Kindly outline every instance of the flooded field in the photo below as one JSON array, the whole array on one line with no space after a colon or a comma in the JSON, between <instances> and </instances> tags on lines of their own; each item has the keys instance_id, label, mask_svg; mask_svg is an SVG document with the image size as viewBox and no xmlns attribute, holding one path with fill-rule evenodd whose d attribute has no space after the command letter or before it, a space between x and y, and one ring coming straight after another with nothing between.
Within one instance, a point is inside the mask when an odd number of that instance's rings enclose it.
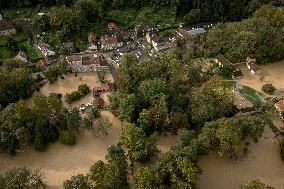
<instances>
[{"instance_id":1,"label":"flooded field","mask_svg":"<svg viewBox=\"0 0 284 189\"><path fill-rule=\"evenodd\" d=\"M48 151L44 152L36 152L32 149L27 149L23 152L19 152L16 156L11 157L4 154L0 154L0 166L1 164L0 174L1 174L15 167L22 167L24 166L33 169L41 169L45 176L45 179L48 184L48 188L62 188L63 181L69 178L73 175L81 173L86 174L90 167L95 161L100 160L105 160L105 156L108 146L115 144L119 141L119 137L121 130L120 121L110 113L106 111L101 111L102 116L107 118L113 123L113 127L111 128L108 136L104 137L95 137L92 131L86 131L77 138L77 143L73 146L69 146L63 145L57 142L49 145Z\"/></svg>"},{"instance_id":2,"label":"flooded field","mask_svg":"<svg viewBox=\"0 0 284 189\"><path fill-rule=\"evenodd\" d=\"M269 83L274 85L278 90L279 95L283 95L284 87L284 60L283 60L281 61L260 66L262 70L263 79L261 82L260 77L261 76L256 76L251 73L248 70L247 72L247 68L244 64L240 67L244 75L245 76L241 79L237 80L238 83L244 85L248 86L252 88L261 92L262 85L267 84Z\"/></svg>"},{"instance_id":3,"label":"flooded field","mask_svg":"<svg viewBox=\"0 0 284 189\"><path fill-rule=\"evenodd\" d=\"M222 159L217 157L216 154L211 153L205 157L201 158L200 165L203 171L198 184L198 189L240 189L241 185L252 179L258 179L272 186L276 189L284 189L284 181L283 177L284 173L284 163L281 159L278 144L278 139L274 138L274 134L270 128L266 127L264 131L263 136L257 144L250 144L249 149L249 153L248 157L243 160L231 160L227 158Z\"/></svg>"},{"instance_id":4,"label":"flooded field","mask_svg":"<svg viewBox=\"0 0 284 189\"><path fill-rule=\"evenodd\" d=\"M98 81L96 72L90 72L88 73L78 73L76 78L74 73L73 73L66 75L64 79L62 79L58 78L58 80L51 84L48 83L44 85L41 89L41 93L42 93L47 96L51 93L61 93L63 96L63 102L66 106L64 99L64 95L67 93L70 93L76 90L77 90L78 86L82 84L86 84L92 89L98 86L102 86L102 84ZM92 92L84 97L77 101L71 104L72 107L79 107L80 104L84 103L88 103L93 101L93 99ZM113 79L110 73L106 73L106 80L113 82Z\"/></svg>"}]
</instances>

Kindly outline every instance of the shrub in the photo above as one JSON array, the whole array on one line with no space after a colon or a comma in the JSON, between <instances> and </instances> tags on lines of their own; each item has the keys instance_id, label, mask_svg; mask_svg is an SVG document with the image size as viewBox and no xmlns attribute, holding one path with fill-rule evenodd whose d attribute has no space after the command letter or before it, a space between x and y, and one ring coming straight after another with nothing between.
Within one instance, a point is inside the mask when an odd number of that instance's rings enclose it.
<instances>
[{"instance_id":1,"label":"shrub","mask_svg":"<svg viewBox=\"0 0 284 189\"><path fill-rule=\"evenodd\" d=\"M15 168L7 172L4 175L0 175L0 188L10 189L15 188L13 189L22 188L31 188L36 189L45 188L45 184L44 183L42 174L38 171L31 171L30 169L24 168Z\"/></svg>"},{"instance_id":2,"label":"shrub","mask_svg":"<svg viewBox=\"0 0 284 189\"><path fill-rule=\"evenodd\" d=\"M81 174L74 176L72 176L70 180L63 181L65 182L63 184L64 188L65 189L89 189L93 188L92 184L89 178L88 177Z\"/></svg>"},{"instance_id":3,"label":"shrub","mask_svg":"<svg viewBox=\"0 0 284 189\"><path fill-rule=\"evenodd\" d=\"M82 94L78 91L74 91L71 93L67 93L65 96L65 100L67 103L71 103L75 101L80 99L82 96Z\"/></svg>"},{"instance_id":4,"label":"shrub","mask_svg":"<svg viewBox=\"0 0 284 189\"><path fill-rule=\"evenodd\" d=\"M88 85L87 84L83 84L78 86L78 91L84 96L90 93L91 91Z\"/></svg>"},{"instance_id":5,"label":"shrub","mask_svg":"<svg viewBox=\"0 0 284 189\"><path fill-rule=\"evenodd\" d=\"M271 84L266 84L262 86L262 90L268 94L272 94L271 95L275 92L276 88Z\"/></svg>"},{"instance_id":6,"label":"shrub","mask_svg":"<svg viewBox=\"0 0 284 189\"><path fill-rule=\"evenodd\" d=\"M76 142L76 136L74 134L67 130L63 131L62 131L59 136L59 139L60 143L67 145L74 145Z\"/></svg>"},{"instance_id":7,"label":"shrub","mask_svg":"<svg viewBox=\"0 0 284 189\"><path fill-rule=\"evenodd\" d=\"M274 188L270 186L266 186L265 184L258 180L253 180L251 181L241 188L244 189L274 189Z\"/></svg>"},{"instance_id":8,"label":"shrub","mask_svg":"<svg viewBox=\"0 0 284 189\"><path fill-rule=\"evenodd\" d=\"M284 138L280 141L279 146L280 144L280 150L281 158L284 162Z\"/></svg>"},{"instance_id":9,"label":"shrub","mask_svg":"<svg viewBox=\"0 0 284 189\"><path fill-rule=\"evenodd\" d=\"M96 118L100 117L100 113L97 109L93 109L92 111L92 115L95 119Z\"/></svg>"},{"instance_id":10,"label":"shrub","mask_svg":"<svg viewBox=\"0 0 284 189\"><path fill-rule=\"evenodd\" d=\"M34 149L37 151L45 151L47 147L47 145L43 138L44 137L39 136L38 135L35 139L33 146L34 144Z\"/></svg>"}]
</instances>

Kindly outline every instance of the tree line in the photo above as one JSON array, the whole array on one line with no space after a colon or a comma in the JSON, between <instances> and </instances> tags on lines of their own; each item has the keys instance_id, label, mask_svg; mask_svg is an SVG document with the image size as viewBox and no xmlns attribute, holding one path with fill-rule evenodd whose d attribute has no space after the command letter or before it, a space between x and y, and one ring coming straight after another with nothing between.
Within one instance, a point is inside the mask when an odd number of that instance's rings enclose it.
<instances>
[{"instance_id":1,"label":"tree line","mask_svg":"<svg viewBox=\"0 0 284 189\"><path fill-rule=\"evenodd\" d=\"M223 23L218 24L208 31L206 38L206 42L205 46L209 48L214 53L222 53L232 61L235 62L243 62L247 56L256 58L259 63L273 62L274 61L283 59L284 55L284 37L283 33L284 21L284 7L277 7L270 5L264 5L252 14L254 15L248 19L242 20L241 22Z\"/></svg>"}]
</instances>

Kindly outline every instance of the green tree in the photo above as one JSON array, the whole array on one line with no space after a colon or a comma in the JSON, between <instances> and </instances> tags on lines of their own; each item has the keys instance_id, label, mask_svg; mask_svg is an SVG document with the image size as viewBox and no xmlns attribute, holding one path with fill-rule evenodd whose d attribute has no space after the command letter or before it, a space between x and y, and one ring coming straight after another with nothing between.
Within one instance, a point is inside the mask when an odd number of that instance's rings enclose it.
<instances>
[{"instance_id":1,"label":"green tree","mask_svg":"<svg viewBox=\"0 0 284 189\"><path fill-rule=\"evenodd\" d=\"M273 187L267 186L265 184L258 180L253 180L251 181L241 188L246 189L273 189Z\"/></svg>"},{"instance_id":2,"label":"green tree","mask_svg":"<svg viewBox=\"0 0 284 189\"><path fill-rule=\"evenodd\" d=\"M140 162L144 162L148 160L157 152L157 148L155 142L155 138L152 136L147 138L144 132L141 128L139 128L132 124L127 124L123 129L122 131L121 140L122 145L128 149L129 158L136 161Z\"/></svg>"},{"instance_id":3,"label":"green tree","mask_svg":"<svg viewBox=\"0 0 284 189\"><path fill-rule=\"evenodd\" d=\"M95 122L94 131L95 136L104 136L108 135L108 133L111 127L112 127L112 123L107 119L103 118L100 118Z\"/></svg>"},{"instance_id":4,"label":"green tree","mask_svg":"<svg viewBox=\"0 0 284 189\"><path fill-rule=\"evenodd\" d=\"M266 84L262 86L262 90L267 93L272 95L274 93L276 89L272 84Z\"/></svg>"},{"instance_id":5,"label":"green tree","mask_svg":"<svg viewBox=\"0 0 284 189\"><path fill-rule=\"evenodd\" d=\"M82 84L78 86L78 90L82 95L83 96L84 96L90 93L91 91L88 85L86 84Z\"/></svg>"},{"instance_id":6,"label":"green tree","mask_svg":"<svg viewBox=\"0 0 284 189\"><path fill-rule=\"evenodd\" d=\"M224 116L230 116L235 113L234 96L232 90L228 88L227 84L218 76L213 76L210 80L205 83L198 89L194 92L190 101L190 106L191 110L190 114L191 116L192 122L201 126L207 121L211 121L220 118Z\"/></svg>"},{"instance_id":7,"label":"green tree","mask_svg":"<svg viewBox=\"0 0 284 189\"><path fill-rule=\"evenodd\" d=\"M194 24L200 22L201 18L201 10L199 9L192 9L189 13L184 16L184 20L185 24L189 25Z\"/></svg>"},{"instance_id":8,"label":"green tree","mask_svg":"<svg viewBox=\"0 0 284 189\"><path fill-rule=\"evenodd\" d=\"M177 113L172 113L171 118L171 132L176 135L179 130L180 129L185 128L189 129L190 127L190 125L188 121L188 116L185 114L181 114L183 113L175 112Z\"/></svg>"},{"instance_id":9,"label":"green tree","mask_svg":"<svg viewBox=\"0 0 284 189\"><path fill-rule=\"evenodd\" d=\"M138 168L134 176L134 189L158 189L163 188L159 182L161 182L161 180L159 178L158 174L157 174L151 169L147 167L142 167Z\"/></svg>"},{"instance_id":10,"label":"green tree","mask_svg":"<svg viewBox=\"0 0 284 189\"><path fill-rule=\"evenodd\" d=\"M70 180L68 180L64 181L63 185L64 189L92 189L93 187L93 186L88 176L85 176L81 174L74 176L72 176Z\"/></svg>"},{"instance_id":11,"label":"green tree","mask_svg":"<svg viewBox=\"0 0 284 189\"><path fill-rule=\"evenodd\" d=\"M64 131L61 131L59 135L59 139L60 143L67 145L74 145L76 142L76 136L71 132L67 130L62 130Z\"/></svg>"},{"instance_id":12,"label":"green tree","mask_svg":"<svg viewBox=\"0 0 284 189\"><path fill-rule=\"evenodd\" d=\"M7 172L3 175L0 175L0 181L1 185L0 188L3 189L14 189L31 188L38 189L43 188L46 186L45 185L42 174L38 171L31 171L30 169L24 168L16 168Z\"/></svg>"}]
</instances>

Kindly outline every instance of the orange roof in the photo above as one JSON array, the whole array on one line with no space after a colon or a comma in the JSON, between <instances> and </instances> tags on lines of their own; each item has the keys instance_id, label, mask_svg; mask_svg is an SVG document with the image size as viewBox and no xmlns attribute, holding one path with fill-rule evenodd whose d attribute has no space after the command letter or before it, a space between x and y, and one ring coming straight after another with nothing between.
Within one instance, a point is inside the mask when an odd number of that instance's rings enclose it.
<instances>
[{"instance_id":1,"label":"orange roof","mask_svg":"<svg viewBox=\"0 0 284 189\"><path fill-rule=\"evenodd\" d=\"M80 55L70 55L72 56L67 56L66 59L68 62L81 61L82 60L82 56Z\"/></svg>"},{"instance_id":2,"label":"orange roof","mask_svg":"<svg viewBox=\"0 0 284 189\"><path fill-rule=\"evenodd\" d=\"M108 25L109 29L118 29L117 25L114 23L110 22Z\"/></svg>"},{"instance_id":3,"label":"orange roof","mask_svg":"<svg viewBox=\"0 0 284 189\"><path fill-rule=\"evenodd\" d=\"M284 111L284 101L280 101L274 104L275 108L282 111L283 109Z\"/></svg>"}]
</instances>

